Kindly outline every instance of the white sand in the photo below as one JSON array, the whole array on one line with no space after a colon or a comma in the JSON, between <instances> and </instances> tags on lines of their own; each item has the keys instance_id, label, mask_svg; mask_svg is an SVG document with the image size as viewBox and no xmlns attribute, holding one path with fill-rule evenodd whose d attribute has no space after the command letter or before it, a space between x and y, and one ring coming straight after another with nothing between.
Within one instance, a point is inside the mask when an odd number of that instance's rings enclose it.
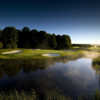
<instances>
[{"instance_id":1,"label":"white sand","mask_svg":"<svg viewBox=\"0 0 100 100\"><path fill-rule=\"evenodd\" d=\"M60 54L56 54L51 53L47 54L42 54L42 56L50 56L48 57L60 56Z\"/></svg>"},{"instance_id":2,"label":"white sand","mask_svg":"<svg viewBox=\"0 0 100 100\"><path fill-rule=\"evenodd\" d=\"M14 54L19 53L23 50L12 50L14 51L3 52L0 54Z\"/></svg>"}]
</instances>

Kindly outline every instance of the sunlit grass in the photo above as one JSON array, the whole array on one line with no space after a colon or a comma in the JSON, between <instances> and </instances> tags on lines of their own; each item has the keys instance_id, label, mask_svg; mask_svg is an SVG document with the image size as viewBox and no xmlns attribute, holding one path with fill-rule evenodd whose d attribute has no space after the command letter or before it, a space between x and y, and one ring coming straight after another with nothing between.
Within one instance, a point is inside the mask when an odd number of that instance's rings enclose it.
<instances>
[{"instance_id":1,"label":"sunlit grass","mask_svg":"<svg viewBox=\"0 0 100 100\"><path fill-rule=\"evenodd\" d=\"M96 49L93 47L90 48L84 48L86 49L80 48L77 49L75 48L67 50L48 50L40 49L42 50L38 49L0 49L0 59L43 59L52 58L65 57L65 56L69 58L70 59L71 58L75 58L84 56L85 53L86 55L86 50L91 56L91 52L93 56L93 52L95 56L95 54L94 50L100 50L100 48L99 47ZM4 54L6 55L2 54L3 52L14 51L15 50L21 50L22 52L14 54ZM43 54L58 54L61 56L52 56L54 57L48 56L43 56ZM100 53L100 51L95 51L99 53ZM92 51L87 51L90 50Z\"/></svg>"},{"instance_id":2,"label":"sunlit grass","mask_svg":"<svg viewBox=\"0 0 100 100\"><path fill-rule=\"evenodd\" d=\"M62 57L66 56L70 58L70 57L74 57L72 58L77 57L81 55L82 55L82 51L77 51L67 50L69 51L65 50L42 50L28 49L20 49L23 51L21 53L13 54L7 54L3 55L5 54L0 54L0 59L19 59L17 58L22 59L29 59L29 58L33 59L37 58L35 59L41 59L42 58L43 59L48 58L52 58L48 56L43 56L43 54L50 54L48 53L54 54L52 53L57 54L61 55L58 57ZM0 53L10 51L14 51L10 49L11 50L8 49L6 50L1 50Z\"/></svg>"}]
</instances>

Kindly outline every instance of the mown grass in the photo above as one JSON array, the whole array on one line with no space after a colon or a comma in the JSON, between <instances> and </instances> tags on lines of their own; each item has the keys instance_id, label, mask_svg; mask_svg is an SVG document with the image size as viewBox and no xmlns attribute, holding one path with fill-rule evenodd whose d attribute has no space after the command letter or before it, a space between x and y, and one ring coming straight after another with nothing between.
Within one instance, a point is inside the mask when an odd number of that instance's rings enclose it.
<instances>
[{"instance_id":1,"label":"mown grass","mask_svg":"<svg viewBox=\"0 0 100 100\"><path fill-rule=\"evenodd\" d=\"M44 59L51 58L53 57L46 56L42 56L42 54L45 54L52 53L61 55L54 58L61 57L65 57L65 56L70 58L74 58L77 57L82 56L82 51L80 50L76 51L68 50L41 50L27 49L20 49L23 51L21 53L15 54L5 54L5 55L1 53L3 52L12 51L14 50L8 49L1 49L0 52L0 59Z\"/></svg>"}]
</instances>

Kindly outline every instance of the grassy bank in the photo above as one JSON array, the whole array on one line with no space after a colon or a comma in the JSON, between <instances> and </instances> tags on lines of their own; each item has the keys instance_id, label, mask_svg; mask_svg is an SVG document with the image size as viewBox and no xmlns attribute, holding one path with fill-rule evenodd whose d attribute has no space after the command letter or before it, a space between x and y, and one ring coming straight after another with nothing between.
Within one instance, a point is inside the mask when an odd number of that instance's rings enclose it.
<instances>
[{"instance_id":1,"label":"grassy bank","mask_svg":"<svg viewBox=\"0 0 100 100\"><path fill-rule=\"evenodd\" d=\"M52 57L48 56L43 56L43 54L59 54L59 56L54 57L53 58L63 57L67 56L65 57L74 58L81 56L82 56L82 51L80 50L75 51L71 50L66 50L68 51L64 50L43 50L35 49L37 50L33 49L19 49L23 51L22 52L15 54L2 54L3 52L14 51L10 49L1 49L0 52L0 59L41 59L42 58L43 59L52 58Z\"/></svg>"},{"instance_id":2,"label":"grassy bank","mask_svg":"<svg viewBox=\"0 0 100 100\"><path fill-rule=\"evenodd\" d=\"M98 57L94 59L94 63L100 65L100 57Z\"/></svg>"},{"instance_id":3,"label":"grassy bank","mask_svg":"<svg viewBox=\"0 0 100 100\"><path fill-rule=\"evenodd\" d=\"M93 66L96 70L100 71L100 57L98 57L94 59L93 62Z\"/></svg>"}]
</instances>

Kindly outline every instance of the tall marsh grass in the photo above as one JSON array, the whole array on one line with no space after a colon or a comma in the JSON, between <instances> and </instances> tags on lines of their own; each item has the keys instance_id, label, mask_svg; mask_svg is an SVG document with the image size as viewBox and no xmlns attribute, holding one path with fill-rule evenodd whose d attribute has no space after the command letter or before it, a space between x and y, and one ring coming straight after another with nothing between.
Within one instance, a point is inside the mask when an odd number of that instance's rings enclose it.
<instances>
[{"instance_id":1,"label":"tall marsh grass","mask_svg":"<svg viewBox=\"0 0 100 100\"><path fill-rule=\"evenodd\" d=\"M0 93L0 100L100 100L100 92L98 89L95 94L96 95L90 96L73 96L75 97L69 96L61 96L63 95L59 96L48 96L50 97L46 96L41 96L37 94L35 90L30 91L32 92L27 92L23 91L19 92L16 90L15 91L3 92L5 91L1 92Z\"/></svg>"}]
</instances>

